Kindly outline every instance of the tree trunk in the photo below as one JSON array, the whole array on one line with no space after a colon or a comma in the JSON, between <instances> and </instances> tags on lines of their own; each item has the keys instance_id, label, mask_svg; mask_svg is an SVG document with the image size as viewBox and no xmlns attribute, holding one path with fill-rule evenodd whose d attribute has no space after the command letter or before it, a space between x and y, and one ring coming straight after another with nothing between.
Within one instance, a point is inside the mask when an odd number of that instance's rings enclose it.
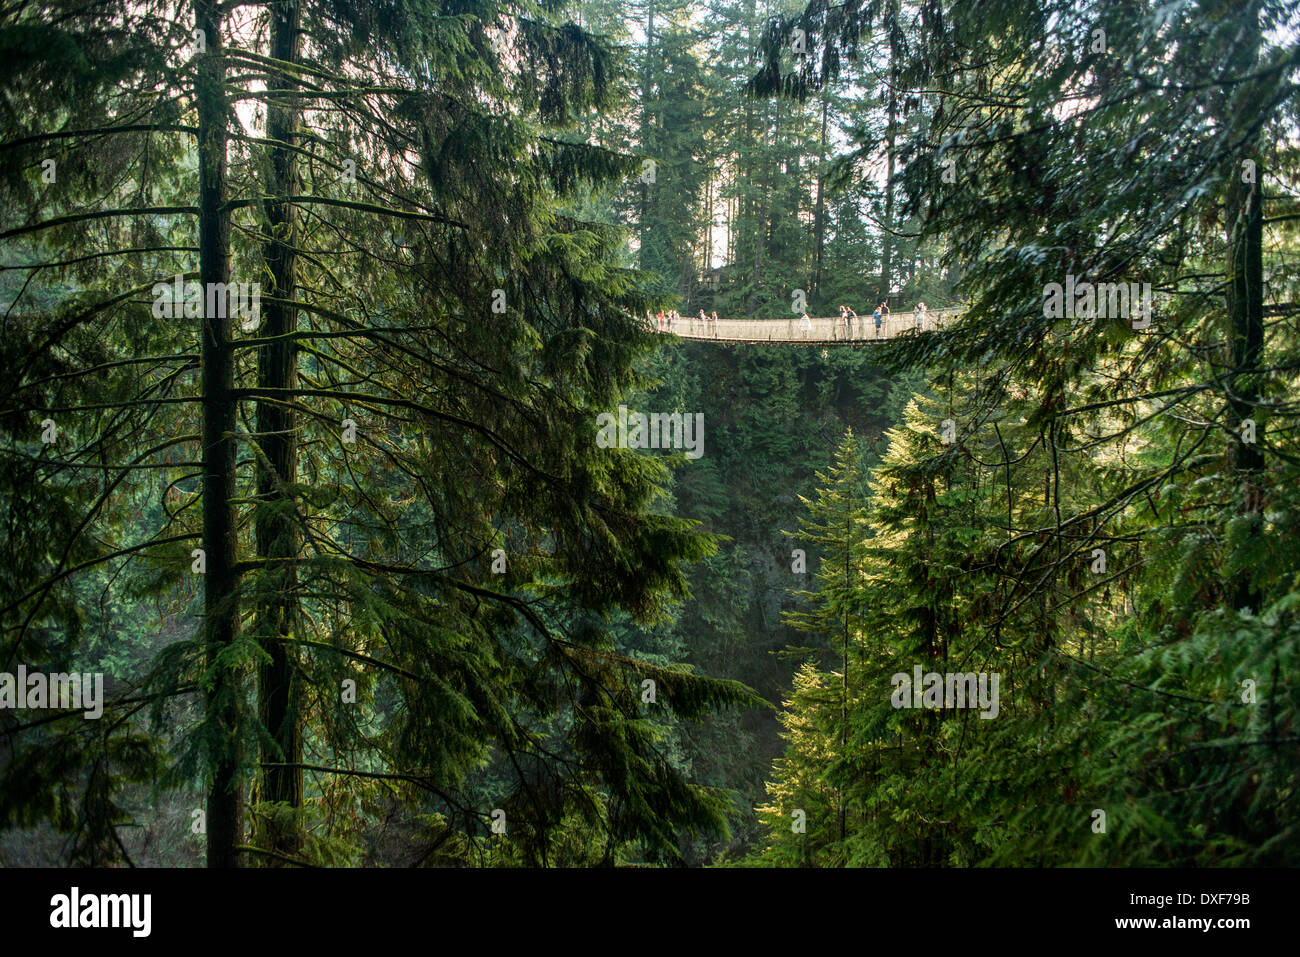
<instances>
[{"instance_id":1,"label":"tree trunk","mask_svg":"<svg viewBox=\"0 0 1300 957\"><path fill-rule=\"evenodd\" d=\"M848 703L850 622L847 606L844 613L842 666L841 711L840 746L842 755L848 754ZM852 491L848 490L845 519L845 588L846 596L853 585L852 566L853 549L852 508L853 502ZM842 787L837 788L839 808L839 839L842 845L846 836L846 809Z\"/></svg>"},{"instance_id":2,"label":"tree trunk","mask_svg":"<svg viewBox=\"0 0 1300 957\"><path fill-rule=\"evenodd\" d=\"M1256 443L1243 441L1241 427L1244 420L1253 419L1259 398L1259 369L1264 340L1262 264L1263 205L1260 184L1258 136L1257 132L1238 155L1255 161L1255 182L1243 182L1243 169L1239 163L1232 171L1225 204L1225 223L1227 243L1227 273L1226 308L1230 332L1234 377L1229 379L1230 459L1245 492L1245 507L1256 530L1261 523L1262 495L1258 479L1265 463ZM1256 68L1259 45L1259 6L1257 1L1242 18L1243 30L1251 33L1234 59L1241 76ZM1240 575L1234 587L1233 605L1238 609L1249 608L1258 613L1260 596L1246 575ZM1225 101L1230 116L1248 108L1250 85L1244 85Z\"/></svg>"},{"instance_id":3,"label":"tree trunk","mask_svg":"<svg viewBox=\"0 0 1300 957\"><path fill-rule=\"evenodd\" d=\"M897 77L894 29L891 23L890 30L890 87L888 97L886 139L887 163L885 189L884 228L882 232L882 246L881 275L883 295L887 300L892 290L892 274L894 211L895 134L897 104L895 92Z\"/></svg>"},{"instance_id":4,"label":"tree trunk","mask_svg":"<svg viewBox=\"0 0 1300 957\"><path fill-rule=\"evenodd\" d=\"M645 49L641 74L641 96L642 106L640 124L640 149L644 153L649 151L650 119L650 93L652 86L652 57L653 49L655 8L652 0L647 6L647 17ZM641 269L650 268L646 256L646 241L648 236L649 196L649 184L642 178L640 185L640 213L638 225L638 261Z\"/></svg>"},{"instance_id":5,"label":"tree trunk","mask_svg":"<svg viewBox=\"0 0 1300 957\"><path fill-rule=\"evenodd\" d=\"M231 308L209 308L214 284L229 284L230 218L225 206L227 187L227 116L221 36L222 14L216 0L195 0L195 23L205 43L205 53L200 55L196 75L199 163L199 269L205 304L201 336L201 378L203 499L201 540L205 556L203 640L210 684L204 703L213 734L208 743L211 778L207 798L207 863L209 867L238 867L237 846L242 843L242 783L239 726L241 688L238 671L219 658L239 637L239 581L236 573L237 531L235 504L237 402L231 393L234 385Z\"/></svg>"},{"instance_id":6,"label":"tree trunk","mask_svg":"<svg viewBox=\"0 0 1300 957\"><path fill-rule=\"evenodd\" d=\"M263 743L259 801L281 803L297 811L303 805L302 752L299 666L296 651L282 640L296 634L298 621L297 566L300 543L290 490L297 480L296 413L291 403L259 399L256 415L258 442L263 454L256 458L259 505L279 503L285 507L260 515L254 526L258 557L271 562L264 572L256 616L256 632L270 660L259 668L259 715L270 740ZM272 287L264 305L264 337L284 337L296 329L296 311L288 302L296 293L296 208L287 202L273 200L266 203L267 225L264 230L264 255ZM298 193L297 159L291 150L299 117L295 101L285 98L269 104L267 130L270 142L287 145L271 147L271 197L285 197ZM275 390L291 390L297 388L296 343L285 338L259 347L259 387ZM299 0L277 0L271 3L271 57L286 63L297 62L300 15ZM297 856L302 843L297 825L276 817L269 830L269 849L286 856ZM269 89L293 89L292 81L271 81Z\"/></svg>"},{"instance_id":7,"label":"tree trunk","mask_svg":"<svg viewBox=\"0 0 1300 957\"><path fill-rule=\"evenodd\" d=\"M816 193L814 213L814 242L813 259L809 287L810 296L815 296L819 293L822 276L822 269L825 235L824 171L826 160L826 140L829 91L824 88L822 104L819 147L819 162L816 183Z\"/></svg>"},{"instance_id":8,"label":"tree trunk","mask_svg":"<svg viewBox=\"0 0 1300 957\"><path fill-rule=\"evenodd\" d=\"M755 297L760 294L762 287L763 252L769 241L771 233L769 221L771 214L771 198L774 175L774 163L768 141L767 105L765 103L763 118L763 135L762 146L767 155L763 161L764 175L761 191L761 205L754 240L754 254L752 270L752 286ZM778 98L777 103L776 129L771 144L774 148L779 132L779 116L780 102Z\"/></svg>"}]
</instances>

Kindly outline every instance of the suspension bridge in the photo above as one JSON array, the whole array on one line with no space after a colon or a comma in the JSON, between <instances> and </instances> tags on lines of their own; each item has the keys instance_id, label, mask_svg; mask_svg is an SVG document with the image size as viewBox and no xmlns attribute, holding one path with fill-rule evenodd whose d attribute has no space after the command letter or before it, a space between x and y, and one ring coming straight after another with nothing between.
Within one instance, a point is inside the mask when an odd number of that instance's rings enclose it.
<instances>
[{"instance_id":1,"label":"suspension bridge","mask_svg":"<svg viewBox=\"0 0 1300 957\"><path fill-rule=\"evenodd\" d=\"M818 346L882 343L893 338L936 329L962 313L961 307L928 309L924 312L893 312L883 315L879 331L871 314L855 316L846 324L839 316L810 318L806 324L798 315L787 319L719 319L715 321L684 317L666 323L666 328L655 328L658 320L651 320L652 327L658 332L693 340L761 344L765 343Z\"/></svg>"}]
</instances>

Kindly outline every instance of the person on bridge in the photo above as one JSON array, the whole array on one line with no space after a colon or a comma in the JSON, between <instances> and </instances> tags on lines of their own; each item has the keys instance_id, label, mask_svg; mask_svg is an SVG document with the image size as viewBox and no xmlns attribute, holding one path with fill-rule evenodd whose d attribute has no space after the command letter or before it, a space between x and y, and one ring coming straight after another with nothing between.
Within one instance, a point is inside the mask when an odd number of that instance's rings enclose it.
<instances>
[{"instance_id":1,"label":"person on bridge","mask_svg":"<svg viewBox=\"0 0 1300 957\"><path fill-rule=\"evenodd\" d=\"M923 301L919 301L914 311L915 321L916 328L919 330L923 328L925 323L927 308Z\"/></svg>"},{"instance_id":2,"label":"person on bridge","mask_svg":"<svg viewBox=\"0 0 1300 957\"><path fill-rule=\"evenodd\" d=\"M877 338L880 338L882 323L882 305L877 305L873 314L873 317L875 325L875 333Z\"/></svg>"},{"instance_id":3,"label":"person on bridge","mask_svg":"<svg viewBox=\"0 0 1300 957\"><path fill-rule=\"evenodd\" d=\"M715 309L711 314L710 320L712 325L713 336L716 338L718 334L718 315Z\"/></svg>"},{"instance_id":4,"label":"person on bridge","mask_svg":"<svg viewBox=\"0 0 1300 957\"><path fill-rule=\"evenodd\" d=\"M852 338L852 328L853 320L857 318L856 314L851 308L843 304L840 308L841 318L846 338Z\"/></svg>"},{"instance_id":5,"label":"person on bridge","mask_svg":"<svg viewBox=\"0 0 1300 957\"><path fill-rule=\"evenodd\" d=\"M801 313L800 326L800 331L811 331L812 327L810 318L806 312Z\"/></svg>"}]
</instances>

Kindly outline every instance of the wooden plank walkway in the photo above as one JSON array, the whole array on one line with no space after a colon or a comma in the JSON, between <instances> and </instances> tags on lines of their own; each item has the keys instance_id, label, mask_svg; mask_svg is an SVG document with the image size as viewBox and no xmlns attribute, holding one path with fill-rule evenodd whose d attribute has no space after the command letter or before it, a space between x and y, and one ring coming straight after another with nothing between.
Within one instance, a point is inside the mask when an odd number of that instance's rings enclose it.
<instances>
[{"instance_id":1,"label":"wooden plank walkway","mask_svg":"<svg viewBox=\"0 0 1300 957\"><path fill-rule=\"evenodd\" d=\"M655 330L684 339L730 343L813 345L819 346L881 343L892 338L914 332L934 330L962 312L959 307L927 310L924 321L920 323L915 312L895 312L883 316L878 336L872 314L860 315L851 321L848 331L838 317L810 317L811 329L801 329L801 319L796 316L786 319L720 319L715 323L683 317L666 330Z\"/></svg>"}]
</instances>

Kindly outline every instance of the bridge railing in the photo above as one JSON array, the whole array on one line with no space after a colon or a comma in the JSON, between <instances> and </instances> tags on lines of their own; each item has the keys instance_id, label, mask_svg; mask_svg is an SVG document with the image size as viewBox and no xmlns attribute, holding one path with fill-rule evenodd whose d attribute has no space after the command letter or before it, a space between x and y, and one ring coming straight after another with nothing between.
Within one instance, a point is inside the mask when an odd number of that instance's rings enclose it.
<instances>
[{"instance_id":1,"label":"bridge railing","mask_svg":"<svg viewBox=\"0 0 1300 957\"><path fill-rule=\"evenodd\" d=\"M962 312L959 307L926 310L923 318L916 312L892 312L883 316L878 330L871 314L857 316L849 320L848 326L838 317L810 317L808 328L803 328L801 317L793 316L789 319L719 319L716 323L685 317L671 323L669 328L655 330L671 333L683 338L720 341L833 343L850 341L865 342L885 340L911 332L933 330Z\"/></svg>"}]
</instances>

